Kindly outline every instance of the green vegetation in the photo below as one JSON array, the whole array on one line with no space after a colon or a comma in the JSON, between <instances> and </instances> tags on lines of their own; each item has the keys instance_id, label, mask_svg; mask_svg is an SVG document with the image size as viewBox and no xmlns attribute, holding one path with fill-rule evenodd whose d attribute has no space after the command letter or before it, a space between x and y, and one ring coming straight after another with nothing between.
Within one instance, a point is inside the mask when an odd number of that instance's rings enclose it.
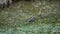
<instances>
[{"instance_id":1,"label":"green vegetation","mask_svg":"<svg viewBox=\"0 0 60 34\"><path fill-rule=\"evenodd\" d=\"M60 2L58 1L44 2L39 1L33 2L27 2L22 1L18 2L14 4L13 5L13 6L8 7L10 8L5 8L1 10L0 11L0 34L60 34L60 4L59 6ZM29 22L29 21L31 17L35 17L36 18L33 22Z\"/></svg>"}]
</instances>

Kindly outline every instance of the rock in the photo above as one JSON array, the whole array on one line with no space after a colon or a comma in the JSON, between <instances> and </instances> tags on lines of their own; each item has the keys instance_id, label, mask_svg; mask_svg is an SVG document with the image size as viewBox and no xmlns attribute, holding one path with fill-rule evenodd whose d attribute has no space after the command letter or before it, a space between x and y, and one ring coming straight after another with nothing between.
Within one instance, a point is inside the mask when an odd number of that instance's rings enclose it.
<instances>
[{"instance_id":1,"label":"rock","mask_svg":"<svg viewBox=\"0 0 60 34\"><path fill-rule=\"evenodd\" d=\"M0 8L4 8L4 4L0 4Z\"/></svg>"},{"instance_id":2,"label":"rock","mask_svg":"<svg viewBox=\"0 0 60 34\"><path fill-rule=\"evenodd\" d=\"M12 0L0 0L0 7L2 8L6 6L8 6L12 4Z\"/></svg>"}]
</instances>

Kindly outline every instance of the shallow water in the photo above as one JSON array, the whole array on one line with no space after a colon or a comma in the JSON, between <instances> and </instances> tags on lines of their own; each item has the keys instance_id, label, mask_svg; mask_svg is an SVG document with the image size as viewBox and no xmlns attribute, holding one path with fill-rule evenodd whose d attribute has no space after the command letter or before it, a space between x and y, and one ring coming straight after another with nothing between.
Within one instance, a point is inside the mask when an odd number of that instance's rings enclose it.
<instances>
[{"instance_id":1,"label":"shallow water","mask_svg":"<svg viewBox=\"0 0 60 34\"><path fill-rule=\"evenodd\" d=\"M52 2L41 2L41 1L36 1L36 2L24 2L24 1L21 1L14 4L13 4L13 6L11 6L9 8L5 8L5 9L0 10L1 12L0 12L0 34L59 34L60 33L60 2L59 1L52 1ZM31 18L31 17L35 17L36 19L34 22L30 22L28 20L30 20L29 18ZM29 19L27 20L27 19Z\"/></svg>"}]
</instances>

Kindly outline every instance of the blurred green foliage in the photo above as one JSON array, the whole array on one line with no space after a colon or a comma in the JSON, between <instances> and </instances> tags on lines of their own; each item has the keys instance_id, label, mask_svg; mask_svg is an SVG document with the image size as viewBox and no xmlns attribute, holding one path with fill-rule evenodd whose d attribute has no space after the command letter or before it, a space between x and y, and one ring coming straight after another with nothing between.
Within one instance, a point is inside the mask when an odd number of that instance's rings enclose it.
<instances>
[{"instance_id":1,"label":"blurred green foliage","mask_svg":"<svg viewBox=\"0 0 60 34\"><path fill-rule=\"evenodd\" d=\"M32 3L34 2L27 2L21 1L19 2L18 2L12 6L8 7L10 8L5 8L1 10L0 11L0 34L60 34L60 4L59 6L60 2L56 1L58 2L53 1L51 2L43 2L39 1ZM30 17L34 17L33 16L37 19L33 22L28 22L28 20L26 19L32 18ZM27 20L27 21L26 22L26 20Z\"/></svg>"}]
</instances>

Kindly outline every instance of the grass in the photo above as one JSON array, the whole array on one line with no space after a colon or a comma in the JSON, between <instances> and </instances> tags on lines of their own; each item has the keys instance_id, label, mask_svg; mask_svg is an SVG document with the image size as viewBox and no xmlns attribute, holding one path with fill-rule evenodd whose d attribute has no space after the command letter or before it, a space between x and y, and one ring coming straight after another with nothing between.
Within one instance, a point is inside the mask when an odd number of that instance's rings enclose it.
<instances>
[{"instance_id":1,"label":"grass","mask_svg":"<svg viewBox=\"0 0 60 34\"><path fill-rule=\"evenodd\" d=\"M25 2L21 1L19 2L18 2L12 6L11 6L8 8L7 8L0 10L1 11L0 14L0 21L1 19L0 23L0 27L1 31L0 29L1 32L0 33L3 34L59 34L60 30L59 26L60 28L60 15L59 17L60 13L60 12L59 8L60 9L59 5L60 7L59 3L60 4L57 0L57 2L53 1L55 2L51 1L53 2L46 2L46 3L39 1L34 3L32 2ZM32 17L35 16L36 18L37 19L33 22L29 22L27 21L26 23L26 20ZM41 15L41 16L38 15L42 14Z\"/></svg>"}]
</instances>

